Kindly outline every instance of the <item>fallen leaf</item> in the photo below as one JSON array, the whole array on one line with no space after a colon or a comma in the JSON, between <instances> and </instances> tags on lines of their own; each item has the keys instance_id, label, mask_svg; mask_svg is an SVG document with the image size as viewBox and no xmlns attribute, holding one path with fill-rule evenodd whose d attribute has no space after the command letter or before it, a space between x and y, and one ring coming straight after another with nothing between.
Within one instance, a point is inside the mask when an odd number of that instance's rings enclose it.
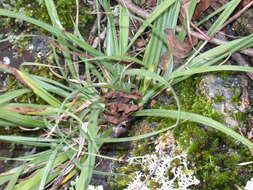
<instances>
[{"instance_id":1,"label":"fallen leaf","mask_svg":"<svg viewBox=\"0 0 253 190\"><path fill-rule=\"evenodd\" d=\"M130 99L137 100L141 98L141 95L139 93L135 92L131 93L133 94L128 94L123 92L117 91L112 91L110 92L103 97L103 98L108 99L121 99L122 101L124 100L128 101Z\"/></svg>"},{"instance_id":2,"label":"fallen leaf","mask_svg":"<svg viewBox=\"0 0 253 190\"><path fill-rule=\"evenodd\" d=\"M182 2L180 14L180 20L182 21L188 17L186 16L190 14L188 14L189 7L191 3L191 0L183 0Z\"/></svg>"},{"instance_id":3,"label":"fallen leaf","mask_svg":"<svg viewBox=\"0 0 253 190\"><path fill-rule=\"evenodd\" d=\"M29 88L31 88L33 91L33 88L25 81L20 73L22 73L17 69L8 65L6 65L2 62L0 60L0 69L3 68L1 69L7 70L10 74L14 75L17 80L18 80L22 83Z\"/></svg>"},{"instance_id":4,"label":"fallen leaf","mask_svg":"<svg viewBox=\"0 0 253 190\"><path fill-rule=\"evenodd\" d=\"M101 99L104 100L106 107L106 111L103 115L105 119L109 122L114 124L118 124L128 119L128 118L132 113L141 109L142 109L142 107L131 103L130 101L133 100L137 100L141 98L140 94L135 92L130 94L118 91L112 91L110 92Z\"/></svg>"},{"instance_id":5,"label":"fallen leaf","mask_svg":"<svg viewBox=\"0 0 253 190\"><path fill-rule=\"evenodd\" d=\"M198 3L194 13L193 19L197 19L206 9L210 7L210 6L213 1L214 0L200 0L199 3Z\"/></svg>"},{"instance_id":6,"label":"fallen leaf","mask_svg":"<svg viewBox=\"0 0 253 190\"><path fill-rule=\"evenodd\" d=\"M192 41L192 44L189 39L188 37L184 42L181 42L175 35L172 29L165 29L165 32L167 35L169 49L173 56L177 57L178 58L186 58L189 54L191 51L193 46L197 44L197 38L191 37Z\"/></svg>"},{"instance_id":7,"label":"fallen leaf","mask_svg":"<svg viewBox=\"0 0 253 190\"><path fill-rule=\"evenodd\" d=\"M9 106L5 106L7 107L3 107L7 110L21 114L33 114L35 112L41 112L46 111L46 108L37 108L25 107Z\"/></svg>"},{"instance_id":8,"label":"fallen leaf","mask_svg":"<svg viewBox=\"0 0 253 190\"><path fill-rule=\"evenodd\" d=\"M135 42L134 45L138 48L142 48L147 45L148 42L146 42L148 41L142 38L138 38Z\"/></svg>"},{"instance_id":9,"label":"fallen leaf","mask_svg":"<svg viewBox=\"0 0 253 190\"><path fill-rule=\"evenodd\" d=\"M249 4L252 0L242 0L240 3L240 7L242 7L242 8Z\"/></svg>"}]
</instances>

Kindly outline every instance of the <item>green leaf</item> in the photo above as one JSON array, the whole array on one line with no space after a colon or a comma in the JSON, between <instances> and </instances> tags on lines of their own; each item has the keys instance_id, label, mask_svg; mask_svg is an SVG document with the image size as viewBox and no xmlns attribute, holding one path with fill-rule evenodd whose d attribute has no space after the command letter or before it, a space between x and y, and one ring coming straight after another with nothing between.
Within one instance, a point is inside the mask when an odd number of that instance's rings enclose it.
<instances>
[{"instance_id":1,"label":"green leaf","mask_svg":"<svg viewBox=\"0 0 253 190\"><path fill-rule=\"evenodd\" d=\"M41 119L33 119L33 118L22 115L15 112L10 111L4 108L5 107L0 107L0 119L2 119L4 121L14 123L18 126L20 125L20 126L32 128L37 127L42 128L46 127L44 123Z\"/></svg>"},{"instance_id":2,"label":"green leaf","mask_svg":"<svg viewBox=\"0 0 253 190\"><path fill-rule=\"evenodd\" d=\"M13 174L11 179L8 184L6 188L6 190L12 190L14 187L18 179L18 178L22 172L25 167L25 165L20 165L22 166L19 166L14 174Z\"/></svg>"},{"instance_id":3,"label":"green leaf","mask_svg":"<svg viewBox=\"0 0 253 190\"><path fill-rule=\"evenodd\" d=\"M48 13L53 24L53 25L61 30L64 30L63 26L61 24L60 20L58 16L54 2L55 1L49 0L44 0L45 3L47 8Z\"/></svg>"},{"instance_id":4,"label":"green leaf","mask_svg":"<svg viewBox=\"0 0 253 190\"><path fill-rule=\"evenodd\" d=\"M122 6L120 6L119 24L119 43L120 55L124 56L123 55L125 54L128 43L129 27L129 13L128 9Z\"/></svg>"},{"instance_id":5,"label":"green leaf","mask_svg":"<svg viewBox=\"0 0 253 190\"><path fill-rule=\"evenodd\" d=\"M143 33L145 29L153 23L158 17L172 5L178 0L164 0L161 4L157 6L154 10L149 16L148 18L144 20L142 25L138 30L130 42L128 46L127 50L131 47L137 38Z\"/></svg>"},{"instance_id":6,"label":"green leaf","mask_svg":"<svg viewBox=\"0 0 253 190\"><path fill-rule=\"evenodd\" d=\"M27 93L32 91L29 89L18 89L20 90L15 90L5 93L2 95L0 95L0 104L6 103L7 102L17 97Z\"/></svg>"},{"instance_id":7,"label":"green leaf","mask_svg":"<svg viewBox=\"0 0 253 190\"><path fill-rule=\"evenodd\" d=\"M60 107L61 104L60 101L55 98L49 93L41 86L39 81L36 81L38 80L32 77L32 76L27 73L19 71L20 72L18 72L21 78L27 83L28 83L29 87L32 88L33 92L48 103L54 107Z\"/></svg>"},{"instance_id":8,"label":"green leaf","mask_svg":"<svg viewBox=\"0 0 253 190\"><path fill-rule=\"evenodd\" d=\"M97 136L98 129L97 122L100 111L101 110L95 110L91 113L90 117L89 122L87 129L87 133L88 132L90 138L88 142L88 156L83 165L81 171L80 177L77 182L76 189L79 190L87 189L88 186L90 182L95 164L96 155L99 150L96 140Z\"/></svg>"},{"instance_id":9,"label":"green leaf","mask_svg":"<svg viewBox=\"0 0 253 190\"><path fill-rule=\"evenodd\" d=\"M251 151L253 151L253 143L246 138L237 133L228 127L210 118L197 114L185 112L181 112L180 117L181 120L187 120L209 126L222 132L235 139L239 141L245 145L248 146ZM156 109L149 109L145 110L138 111L133 115L138 116L144 116L157 117L161 117L176 118L176 116L178 112L174 110Z\"/></svg>"},{"instance_id":10,"label":"green leaf","mask_svg":"<svg viewBox=\"0 0 253 190\"><path fill-rule=\"evenodd\" d=\"M44 190L47 180L47 179L50 174L51 169L52 171L54 161L55 161L58 151L58 147L56 148L55 149L50 156L46 166L43 173L40 183L39 188L38 190Z\"/></svg>"}]
</instances>

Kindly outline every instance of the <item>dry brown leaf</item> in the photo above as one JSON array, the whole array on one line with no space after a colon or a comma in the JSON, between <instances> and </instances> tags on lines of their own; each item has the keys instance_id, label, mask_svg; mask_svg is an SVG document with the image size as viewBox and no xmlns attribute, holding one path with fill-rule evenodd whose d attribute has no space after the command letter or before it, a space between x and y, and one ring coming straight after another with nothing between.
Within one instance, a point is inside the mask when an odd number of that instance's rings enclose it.
<instances>
[{"instance_id":1,"label":"dry brown leaf","mask_svg":"<svg viewBox=\"0 0 253 190\"><path fill-rule=\"evenodd\" d=\"M134 45L138 48L142 48L146 46L148 42L148 41L141 38L139 38L135 41Z\"/></svg>"},{"instance_id":2,"label":"dry brown leaf","mask_svg":"<svg viewBox=\"0 0 253 190\"><path fill-rule=\"evenodd\" d=\"M137 100L141 98L140 94L135 92L130 94L118 91L112 91L110 92L102 98L105 101L107 113L104 113L104 118L109 122L114 124L118 124L127 119L130 115L132 113L138 110L142 109L142 107L134 104L130 103L131 100Z\"/></svg>"},{"instance_id":3,"label":"dry brown leaf","mask_svg":"<svg viewBox=\"0 0 253 190\"><path fill-rule=\"evenodd\" d=\"M193 18L196 19L212 4L213 0L200 0L195 10Z\"/></svg>"},{"instance_id":4,"label":"dry brown leaf","mask_svg":"<svg viewBox=\"0 0 253 190\"><path fill-rule=\"evenodd\" d=\"M4 108L7 110L21 114L32 114L34 112L41 112L46 110L46 108L39 108L23 107L12 106L8 106Z\"/></svg>"},{"instance_id":5,"label":"dry brown leaf","mask_svg":"<svg viewBox=\"0 0 253 190\"><path fill-rule=\"evenodd\" d=\"M103 97L106 99L116 99L120 98L122 101L123 99L127 101L130 99L137 100L141 98L141 95L139 93L135 92L134 92L130 94L124 93L125 92L116 91L112 91L110 92Z\"/></svg>"},{"instance_id":6,"label":"dry brown leaf","mask_svg":"<svg viewBox=\"0 0 253 190\"><path fill-rule=\"evenodd\" d=\"M243 0L240 2L240 6L243 7L244 7L252 1L253 0Z\"/></svg>"},{"instance_id":7,"label":"dry brown leaf","mask_svg":"<svg viewBox=\"0 0 253 190\"><path fill-rule=\"evenodd\" d=\"M175 35L172 29L165 29L165 33L167 34L168 43L170 52L176 57L179 58L186 58L189 54L191 51L193 46L196 45L197 41L197 38L191 37L192 44L189 39L188 37L184 42L181 42Z\"/></svg>"},{"instance_id":8,"label":"dry brown leaf","mask_svg":"<svg viewBox=\"0 0 253 190\"><path fill-rule=\"evenodd\" d=\"M180 16L180 20L182 21L186 18L187 18L189 7L191 3L191 0L183 0L181 7Z\"/></svg>"},{"instance_id":9,"label":"dry brown leaf","mask_svg":"<svg viewBox=\"0 0 253 190\"><path fill-rule=\"evenodd\" d=\"M13 67L6 65L2 62L0 60L0 68L4 69L10 72L10 74L14 75L17 80L18 80L23 84L29 88L33 89L23 78L20 74L20 71L17 69Z\"/></svg>"}]
</instances>

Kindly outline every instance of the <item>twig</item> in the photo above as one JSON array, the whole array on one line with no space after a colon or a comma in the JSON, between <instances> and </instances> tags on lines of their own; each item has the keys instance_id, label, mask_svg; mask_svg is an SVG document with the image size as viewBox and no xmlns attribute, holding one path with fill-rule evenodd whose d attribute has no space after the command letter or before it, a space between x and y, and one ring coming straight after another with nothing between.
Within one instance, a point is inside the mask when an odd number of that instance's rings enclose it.
<instances>
[{"instance_id":1,"label":"twig","mask_svg":"<svg viewBox=\"0 0 253 190\"><path fill-rule=\"evenodd\" d=\"M244 12L253 5L253 1L252 1L248 3L244 8L239 11L234 15L227 20L219 29L218 31L219 31L229 24L234 21Z\"/></svg>"},{"instance_id":2,"label":"twig","mask_svg":"<svg viewBox=\"0 0 253 190\"><path fill-rule=\"evenodd\" d=\"M206 34L199 28L191 22L190 21L190 25L198 32L200 33L198 34L200 34L206 39L204 40L209 40L207 41L211 40L211 37Z\"/></svg>"},{"instance_id":3,"label":"twig","mask_svg":"<svg viewBox=\"0 0 253 190\"><path fill-rule=\"evenodd\" d=\"M222 40L215 38L211 38L208 42L212 43L216 45L222 45L228 43L229 41ZM197 38L202 40L206 40L204 36L201 34L197 32L191 31L190 30L190 35L191 35ZM245 55L253 57L253 50L252 48L248 48L248 49L241 50L240 53L245 54ZM177 31L181 31L182 29L181 27L177 27L176 30Z\"/></svg>"},{"instance_id":4,"label":"twig","mask_svg":"<svg viewBox=\"0 0 253 190\"><path fill-rule=\"evenodd\" d=\"M118 3L127 8L132 12L136 14L138 16L145 19L149 16L149 13L137 6L130 0L116 0Z\"/></svg>"},{"instance_id":5,"label":"twig","mask_svg":"<svg viewBox=\"0 0 253 190\"><path fill-rule=\"evenodd\" d=\"M71 54L75 56L81 57L89 59L89 58L93 58L92 56L79 53L72 51L63 47L57 43L49 37L43 34L42 33L42 37L47 41L48 41L54 46L60 50L67 53Z\"/></svg>"},{"instance_id":6,"label":"twig","mask_svg":"<svg viewBox=\"0 0 253 190\"><path fill-rule=\"evenodd\" d=\"M237 61L235 62L241 66L250 67L250 66L241 54L237 53L234 53L232 56L232 59L235 61ZM249 72L246 72L248 76L252 81L253 79L253 73Z\"/></svg>"}]
</instances>

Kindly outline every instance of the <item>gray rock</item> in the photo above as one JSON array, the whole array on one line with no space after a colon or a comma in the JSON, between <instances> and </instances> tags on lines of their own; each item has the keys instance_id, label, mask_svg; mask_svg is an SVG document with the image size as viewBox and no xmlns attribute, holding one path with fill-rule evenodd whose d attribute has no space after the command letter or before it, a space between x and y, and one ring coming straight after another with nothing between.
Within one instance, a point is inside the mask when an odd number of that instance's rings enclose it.
<instances>
[{"instance_id":1,"label":"gray rock","mask_svg":"<svg viewBox=\"0 0 253 190\"><path fill-rule=\"evenodd\" d=\"M41 57L45 57L50 51L49 45L50 45L49 41L48 41L44 38L41 36L35 36L34 38L33 36L31 43L30 42L29 46L32 46L33 53L37 54L37 56Z\"/></svg>"},{"instance_id":2,"label":"gray rock","mask_svg":"<svg viewBox=\"0 0 253 190\"><path fill-rule=\"evenodd\" d=\"M200 83L200 89L203 95L204 94L207 98L207 99L212 101L213 103L213 107L216 111L224 116L224 119L227 125L228 126L232 128L237 127L240 125L238 121L233 117L236 113L241 112L245 112L244 108L232 99L239 99L242 92L242 80L240 75L230 75L225 78L220 77L215 75L210 74L205 76L204 76Z\"/></svg>"}]
</instances>

